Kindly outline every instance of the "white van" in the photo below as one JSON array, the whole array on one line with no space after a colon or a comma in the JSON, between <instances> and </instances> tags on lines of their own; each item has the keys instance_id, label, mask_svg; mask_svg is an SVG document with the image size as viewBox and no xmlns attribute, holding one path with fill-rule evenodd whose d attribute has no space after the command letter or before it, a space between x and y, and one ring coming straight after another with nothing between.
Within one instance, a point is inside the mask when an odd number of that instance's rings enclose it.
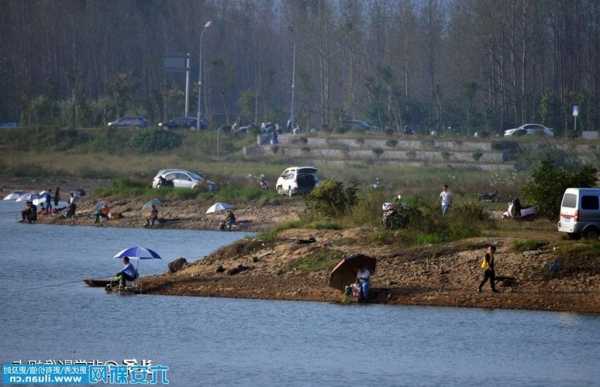
<instances>
[{"instance_id":1,"label":"white van","mask_svg":"<svg viewBox=\"0 0 600 387\"><path fill-rule=\"evenodd\" d=\"M291 167L284 170L276 182L276 190L279 194L291 196L295 194L309 193L318 184L319 180L317 176L317 168L313 167Z\"/></svg>"},{"instance_id":2,"label":"white van","mask_svg":"<svg viewBox=\"0 0 600 387\"><path fill-rule=\"evenodd\" d=\"M568 233L571 238L576 239L582 236L588 239L596 240L600 235L600 188L567 188L564 194L561 205L560 215L560 219L558 223L558 231Z\"/></svg>"}]
</instances>

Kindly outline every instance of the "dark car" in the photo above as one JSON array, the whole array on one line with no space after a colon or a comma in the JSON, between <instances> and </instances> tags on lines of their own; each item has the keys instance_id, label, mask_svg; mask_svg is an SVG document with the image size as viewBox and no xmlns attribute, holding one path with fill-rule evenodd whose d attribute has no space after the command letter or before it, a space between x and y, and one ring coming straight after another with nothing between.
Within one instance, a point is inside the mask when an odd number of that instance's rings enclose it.
<instances>
[{"instance_id":1,"label":"dark car","mask_svg":"<svg viewBox=\"0 0 600 387\"><path fill-rule=\"evenodd\" d=\"M108 123L107 125L110 127L123 128L134 127L147 128L148 124L147 120L141 116L125 116L127 117L122 117Z\"/></svg>"},{"instance_id":2,"label":"dark car","mask_svg":"<svg viewBox=\"0 0 600 387\"><path fill-rule=\"evenodd\" d=\"M159 122L157 126L170 129L182 128L195 129L197 125L197 118L189 116L187 117L183 116L181 117L177 117L167 121L168 122ZM205 120L201 120L200 124L200 129L207 129L207 124Z\"/></svg>"}]
</instances>

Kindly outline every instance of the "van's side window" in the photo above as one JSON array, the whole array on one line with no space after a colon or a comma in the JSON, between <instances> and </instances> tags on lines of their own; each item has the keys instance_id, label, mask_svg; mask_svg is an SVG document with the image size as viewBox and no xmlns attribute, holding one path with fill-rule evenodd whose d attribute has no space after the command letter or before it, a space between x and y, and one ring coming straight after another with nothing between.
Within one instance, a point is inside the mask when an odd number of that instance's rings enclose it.
<instances>
[{"instance_id":1,"label":"van's side window","mask_svg":"<svg viewBox=\"0 0 600 387\"><path fill-rule=\"evenodd\" d=\"M599 208L599 197L597 196L582 196L582 199L581 208L585 210L598 210Z\"/></svg>"},{"instance_id":2,"label":"van's side window","mask_svg":"<svg viewBox=\"0 0 600 387\"><path fill-rule=\"evenodd\" d=\"M577 195L569 193L565 193L562 203L562 206L568 208L575 208L577 204Z\"/></svg>"}]
</instances>

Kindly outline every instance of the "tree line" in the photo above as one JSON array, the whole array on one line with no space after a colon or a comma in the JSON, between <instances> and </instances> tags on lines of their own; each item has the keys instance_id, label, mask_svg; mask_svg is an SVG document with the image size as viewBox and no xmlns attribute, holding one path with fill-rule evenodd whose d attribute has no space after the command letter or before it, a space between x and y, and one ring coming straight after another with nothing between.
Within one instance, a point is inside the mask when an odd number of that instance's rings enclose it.
<instances>
[{"instance_id":1,"label":"tree line","mask_svg":"<svg viewBox=\"0 0 600 387\"><path fill-rule=\"evenodd\" d=\"M212 123L286 121L290 114L293 51L295 47L295 118L302 127L334 130L345 120L360 119L385 129L448 130L469 134L475 131L492 133L527 122L541 122L561 132L572 131L571 105L579 104L578 128L600 129L600 2L596 0L395 0L129 0L111 1L87 0L0 0L0 121L19 121L21 125L99 126L123 114L143 114L154 122L183 114L185 74L166 71L162 60L169 55L192 54L191 115L196 113L199 36L206 21L213 21L203 36L203 110Z\"/></svg>"}]
</instances>

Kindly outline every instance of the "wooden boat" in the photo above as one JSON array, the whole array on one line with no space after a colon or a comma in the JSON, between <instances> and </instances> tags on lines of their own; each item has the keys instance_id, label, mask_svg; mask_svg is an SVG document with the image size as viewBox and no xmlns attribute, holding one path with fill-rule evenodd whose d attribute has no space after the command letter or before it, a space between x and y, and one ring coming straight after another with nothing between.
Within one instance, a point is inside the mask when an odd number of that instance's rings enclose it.
<instances>
[{"instance_id":1,"label":"wooden boat","mask_svg":"<svg viewBox=\"0 0 600 387\"><path fill-rule=\"evenodd\" d=\"M117 282L111 278L99 279L88 278L83 280L89 287L106 287L106 285Z\"/></svg>"}]
</instances>

